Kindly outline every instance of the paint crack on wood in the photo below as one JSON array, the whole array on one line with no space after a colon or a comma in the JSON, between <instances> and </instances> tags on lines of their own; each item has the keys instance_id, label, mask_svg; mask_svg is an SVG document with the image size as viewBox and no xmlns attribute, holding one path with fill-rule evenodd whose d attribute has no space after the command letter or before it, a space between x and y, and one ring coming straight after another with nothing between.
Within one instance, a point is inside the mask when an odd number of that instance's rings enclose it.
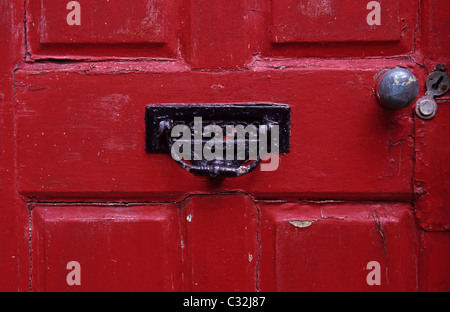
<instances>
[{"instance_id":1,"label":"paint crack on wood","mask_svg":"<svg viewBox=\"0 0 450 312\"><path fill-rule=\"evenodd\" d=\"M255 269L255 288L257 292L260 292L259 283L259 273L261 254L262 249L261 248L261 240L260 236L261 224L261 211L255 199L251 196L247 194L245 196L249 196L253 202L255 208L257 212L257 222L256 239L256 243L257 251ZM249 263L253 259L252 255L252 259L250 259L250 254L249 256Z\"/></svg>"},{"instance_id":2,"label":"paint crack on wood","mask_svg":"<svg viewBox=\"0 0 450 312\"><path fill-rule=\"evenodd\" d=\"M382 222L380 218L380 216L377 210L372 210L372 215L376 223L377 228L378 232L380 235L382 243L385 258L386 276L386 282L389 287L388 270L388 255L386 241L386 237Z\"/></svg>"}]
</instances>

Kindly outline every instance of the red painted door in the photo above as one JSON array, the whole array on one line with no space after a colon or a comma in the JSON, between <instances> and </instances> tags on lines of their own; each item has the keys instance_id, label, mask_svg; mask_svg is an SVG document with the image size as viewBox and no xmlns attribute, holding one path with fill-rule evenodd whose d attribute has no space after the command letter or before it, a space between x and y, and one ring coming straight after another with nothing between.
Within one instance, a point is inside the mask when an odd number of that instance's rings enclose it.
<instances>
[{"instance_id":1,"label":"red painted door","mask_svg":"<svg viewBox=\"0 0 450 312\"><path fill-rule=\"evenodd\" d=\"M0 183L3 242L0 246L0 289L11 291L341 291L450 291L450 217L449 208L450 120L449 93L437 99L437 115L428 121L418 117L413 105L395 111L379 105L374 92L378 72L400 66L412 71L420 85L419 98L425 95L427 75L440 63L449 68L450 4L445 0L407 1L303 0L217 0L59 1L53 0L12 2L0 0L0 33L4 47L0 52L0 115L2 134L0 142ZM217 179L196 176L178 167L169 154L145 152L145 106L167 104L227 104L252 102L288 104L291 109L290 153L282 154L276 171L256 170L242 177Z\"/></svg>"}]
</instances>

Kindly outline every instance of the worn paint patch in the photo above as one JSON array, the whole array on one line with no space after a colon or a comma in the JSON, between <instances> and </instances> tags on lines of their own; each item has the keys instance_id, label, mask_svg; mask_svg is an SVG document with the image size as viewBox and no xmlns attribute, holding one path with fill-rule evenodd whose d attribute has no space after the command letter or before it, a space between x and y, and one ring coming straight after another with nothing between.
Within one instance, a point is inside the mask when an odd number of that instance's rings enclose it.
<instances>
[{"instance_id":1,"label":"worn paint patch","mask_svg":"<svg viewBox=\"0 0 450 312\"><path fill-rule=\"evenodd\" d=\"M310 226L315 222L318 220L312 220L310 221L290 221L289 223L294 226L298 228L306 228Z\"/></svg>"},{"instance_id":2,"label":"worn paint patch","mask_svg":"<svg viewBox=\"0 0 450 312\"><path fill-rule=\"evenodd\" d=\"M319 18L323 16L332 16L334 12L333 9L333 4L331 0L315 0L311 1L312 0L306 2L300 2L298 5L298 11L302 14L307 16L311 18Z\"/></svg>"}]
</instances>

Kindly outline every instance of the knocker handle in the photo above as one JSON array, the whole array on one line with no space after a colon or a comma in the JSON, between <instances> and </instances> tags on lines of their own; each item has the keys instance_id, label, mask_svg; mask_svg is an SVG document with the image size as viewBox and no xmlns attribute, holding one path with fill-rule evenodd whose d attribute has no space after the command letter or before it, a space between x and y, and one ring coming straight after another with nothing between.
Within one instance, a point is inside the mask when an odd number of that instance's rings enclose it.
<instances>
[{"instance_id":1,"label":"knocker handle","mask_svg":"<svg viewBox=\"0 0 450 312\"><path fill-rule=\"evenodd\" d=\"M168 147L171 152L171 156L178 165L185 170L197 176L205 176L213 178L216 177L241 177L251 172L258 167L261 162L261 158L258 152L257 159L248 164L246 164L252 160L245 160L240 166L236 166L220 161L220 160L206 164L201 165L191 164L185 161L178 153L174 152L172 148L174 143L174 140L171 135L172 127L172 123L163 120L160 125L160 135L165 137Z\"/></svg>"}]
</instances>

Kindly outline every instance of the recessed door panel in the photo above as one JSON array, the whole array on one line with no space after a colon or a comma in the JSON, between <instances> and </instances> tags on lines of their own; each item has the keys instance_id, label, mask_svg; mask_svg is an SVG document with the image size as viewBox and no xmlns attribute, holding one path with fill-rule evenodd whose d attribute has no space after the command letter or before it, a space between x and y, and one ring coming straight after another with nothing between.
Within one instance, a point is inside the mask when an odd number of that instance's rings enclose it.
<instances>
[{"instance_id":1,"label":"recessed door panel","mask_svg":"<svg viewBox=\"0 0 450 312\"><path fill-rule=\"evenodd\" d=\"M31 254L33 261L31 285L34 291L178 291L182 290L181 271L181 243L179 234L178 211L176 205L161 205L130 206L112 205L101 206L85 205L37 205L32 208L32 221Z\"/></svg>"}]
</instances>

